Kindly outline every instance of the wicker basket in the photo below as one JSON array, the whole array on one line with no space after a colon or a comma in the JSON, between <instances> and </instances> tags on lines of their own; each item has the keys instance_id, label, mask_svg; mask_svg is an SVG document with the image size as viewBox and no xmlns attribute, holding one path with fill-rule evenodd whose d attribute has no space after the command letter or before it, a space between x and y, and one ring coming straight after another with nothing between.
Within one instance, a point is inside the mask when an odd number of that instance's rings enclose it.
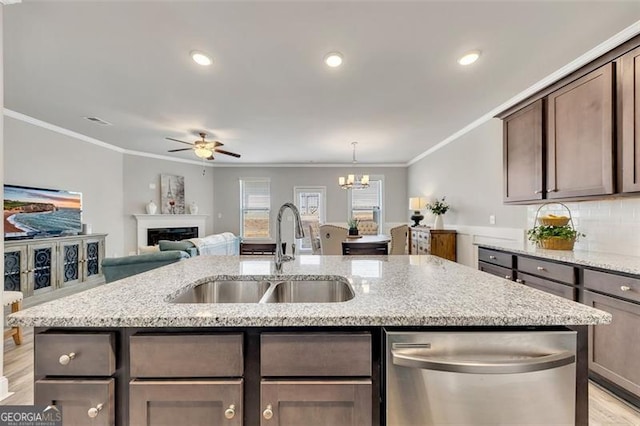
<instances>
[{"instance_id":1,"label":"wicker basket","mask_svg":"<svg viewBox=\"0 0 640 426\"><path fill-rule=\"evenodd\" d=\"M569 217L540 217L538 220L541 225L550 226L554 226L558 227L567 225L569 223L570 219Z\"/></svg>"},{"instance_id":2,"label":"wicker basket","mask_svg":"<svg viewBox=\"0 0 640 426\"><path fill-rule=\"evenodd\" d=\"M565 239L557 237L552 237L547 239L541 240L538 243L539 247L544 249L555 250L573 250L575 241L575 238L570 240Z\"/></svg>"}]
</instances>

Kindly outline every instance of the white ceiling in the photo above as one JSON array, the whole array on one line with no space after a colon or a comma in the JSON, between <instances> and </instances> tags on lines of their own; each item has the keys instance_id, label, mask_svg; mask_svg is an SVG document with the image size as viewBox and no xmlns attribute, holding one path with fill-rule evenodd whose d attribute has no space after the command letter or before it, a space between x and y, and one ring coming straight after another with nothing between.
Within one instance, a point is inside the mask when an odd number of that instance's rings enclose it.
<instances>
[{"instance_id":1,"label":"white ceiling","mask_svg":"<svg viewBox=\"0 0 640 426\"><path fill-rule=\"evenodd\" d=\"M5 106L12 110L129 150L160 154L183 145L164 140L166 136L194 141L193 133L204 129L226 144L225 149L243 154L240 160L218 155L216 161L238 164L255 163L351 163L351 141L358 141L359 163L405 163L640 18L639 1L437 2L268 2L147 2L39 2L26 0L21 4L4 7ZM471 49L482 49L482 58L473 66L464 68L455 63L458 56ZM344 66L331 70L321 62L325 53L336 49L344 54ZM215 64L206 68L196 65L188 55L193 48L211 53ZM103 128L84 120L83 116L97 116L115 125ZM170 155L187 159L196 158L189 152Z\"/></svg>"}]
</instances>

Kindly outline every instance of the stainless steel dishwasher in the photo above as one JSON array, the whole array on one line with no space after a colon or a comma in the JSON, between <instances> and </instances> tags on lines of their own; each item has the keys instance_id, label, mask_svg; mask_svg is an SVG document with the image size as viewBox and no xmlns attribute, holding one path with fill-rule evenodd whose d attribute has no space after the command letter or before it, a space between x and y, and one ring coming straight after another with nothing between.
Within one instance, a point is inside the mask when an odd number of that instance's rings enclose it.
<instances>
[{"instance_id":1,"label":"stainless steel dishwasher","mask_svg":"<svg viewBox=\"0 0 640 426\"><path fill-rule=\"evenodd\" d=\"M576 384L576 331L475 332L397 332L386 331L386 426L469 425L574 425Z\"/></svg>"}]
</instances>

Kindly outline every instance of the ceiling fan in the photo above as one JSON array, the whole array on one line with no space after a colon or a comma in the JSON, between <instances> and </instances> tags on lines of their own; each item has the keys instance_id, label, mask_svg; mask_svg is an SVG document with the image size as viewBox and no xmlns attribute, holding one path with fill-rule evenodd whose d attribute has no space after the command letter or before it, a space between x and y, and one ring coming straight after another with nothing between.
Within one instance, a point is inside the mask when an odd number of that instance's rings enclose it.
<instances>
[{"instance_id":1,"label":"ceiling fan","mask_svg":"<svg viewBox=\"0 0 640 426\"><path fill-rule=\"evenodd\" d=\"M168 150L168 152L176 152L189 150L193 150L196 156L203 159L214 160L214 153L218 153L232 156L238 158L242 155L217 148L224 145L224 144L218 141L209 142L205 140L207 134L202 132L198 133L202 140L197 140L192 143L183 141L168 137L165 138L168 140L182 143L192 146L188 148Z\"/></svg>"}]
</instances>

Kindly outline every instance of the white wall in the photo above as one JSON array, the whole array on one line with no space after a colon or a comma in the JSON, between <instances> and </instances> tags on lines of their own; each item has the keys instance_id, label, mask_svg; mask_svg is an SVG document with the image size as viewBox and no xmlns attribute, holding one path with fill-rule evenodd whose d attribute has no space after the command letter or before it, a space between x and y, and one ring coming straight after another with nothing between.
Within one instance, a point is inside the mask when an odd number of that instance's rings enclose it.
<instances>
[{"instance_id":1,"label":"white wall","mask_svg":"<svg viewBox=\"0 0 640 426\"><path fill-rule=\"evenodd\" d=\"M283 203L293 201L294 186L326 186L327 223L346 223L348 216L347 192L338 186L338 177L351 173L366 173L372 176L384 176L384 222L389 223L407 223L409 214L406 188L407 178L405 167L373 168L360 167L356 169L348 167L216 167L214 171L214 192L216 196L214 226L214 233L229 231L239 235L240 229L239 199L240 195L239 182L240 178L258 177L269 178L271 182L272 229L275 229L275 221L277 210ZM292 226L283 226L283 236L289 241L292 237Z\"/></svg>"},{"instance_id":2,"label":"white wall","mask_svg":"<svg viewBox=\"0 0 640 426\"><path fill-rule=\"evenodd\" d=\"M184 176L185 194L185 204L188 212L188 206L194 200L198 206L198 214L209 215L206 227L206 235L213 234L214 182L214 169L206 166L203 176L203 166L125 154L123 161L123 185L122 190L124 201L124 213L122 219L124 224L125 254L137 251L136 232L136 221L132 214L144 214L146 205L152 199L158 207L158 213L160 213L160 174L166 174ZM155 189L150 189L150 184L155 184Z\"/></svg>"},{"instance_id":3,"label":"white wall","mask_svg":"<svg viewBox=\"0 0 640 426\"><path fill-rule=\"evenodd\" d=\"M69 190L83 192L83 206L82 221L92 225L93 233L107 233L106 246L107 256L121 256L124 252L122 219L123 211L123 199L122 195L123 181L122 154L118 152L101 147L49 130L16 119L5 117L4 138L4 183L28 186Z\"/></svg>"}]
</instances>

